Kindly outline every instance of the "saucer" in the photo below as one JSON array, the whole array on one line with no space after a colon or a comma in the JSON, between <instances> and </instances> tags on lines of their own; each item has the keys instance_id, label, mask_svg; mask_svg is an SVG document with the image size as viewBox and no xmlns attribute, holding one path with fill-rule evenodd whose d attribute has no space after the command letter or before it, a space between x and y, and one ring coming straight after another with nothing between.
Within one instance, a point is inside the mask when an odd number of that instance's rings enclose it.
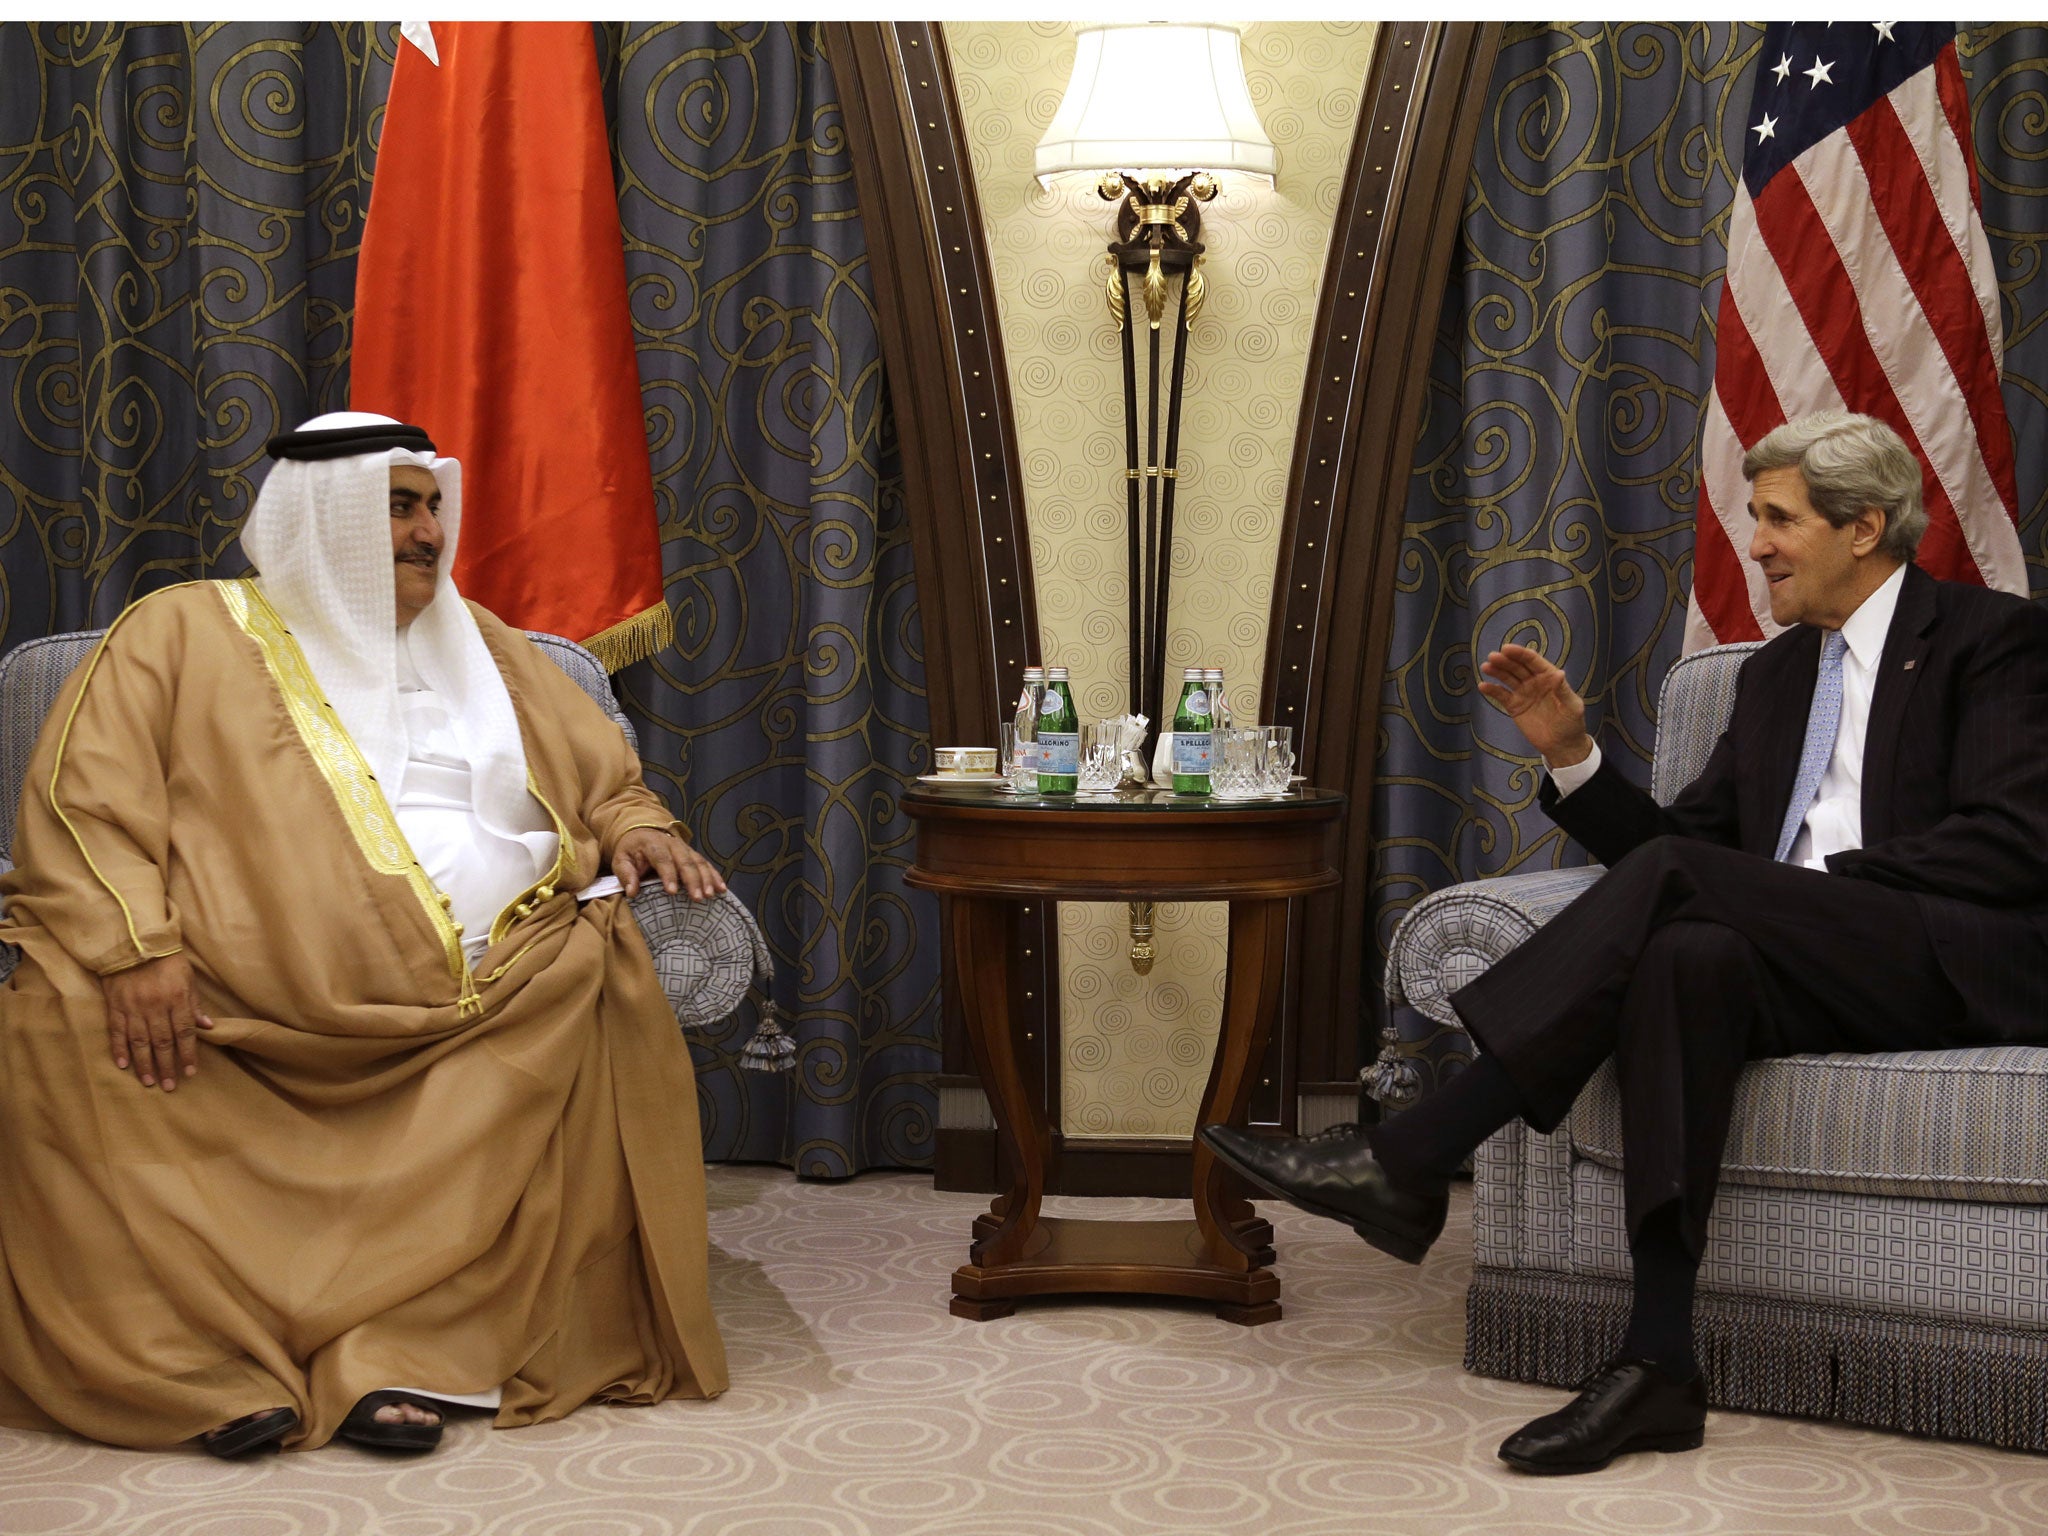
<instances>
[{"instance_id":1,"label":"saucer","mask_svg":"<svg viewBox=\"0 0 2048 1536\"><path fill-rule=\"evenodd\" d=\"M991 772L987 774L923 774L916 776L919 783L941 786L995 787L1009 783L1005 775Z\"/></svg>"}]
</instances>

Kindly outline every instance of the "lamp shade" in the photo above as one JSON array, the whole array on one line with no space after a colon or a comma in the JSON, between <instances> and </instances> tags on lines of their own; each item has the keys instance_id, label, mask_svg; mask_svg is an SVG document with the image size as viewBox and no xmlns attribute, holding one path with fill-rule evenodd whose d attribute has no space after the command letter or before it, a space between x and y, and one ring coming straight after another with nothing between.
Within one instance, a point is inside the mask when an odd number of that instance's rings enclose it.
<instances>
[{"instance_id":1,"label":"lamp shade","mask_svg":"<svg viewBox=\"0 0 2048 1536\"><path fill-rule=\"evenodd\" d=\"M1243 68L1239 29L1223 24L1127 23L1084 26L1076 32L1076 58L1064 97L1035 154L1035 172L1042 179L1069 172L1141 169L1231 171L1273 177L1276 154L1253 105Z\"/></svg>"}]
</instances>

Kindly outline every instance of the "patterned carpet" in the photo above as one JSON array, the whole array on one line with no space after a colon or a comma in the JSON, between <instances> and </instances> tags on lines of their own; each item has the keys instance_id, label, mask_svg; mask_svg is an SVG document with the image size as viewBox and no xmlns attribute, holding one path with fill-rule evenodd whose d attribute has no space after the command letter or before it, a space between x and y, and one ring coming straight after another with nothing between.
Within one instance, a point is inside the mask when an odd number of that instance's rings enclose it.
<instances>
[{"instance_id":1,"label":"patterned carpet","mask_svg":"<svg viewBox=\"0 0 2048 1536\"><path fill-rule=\"evenodd\" d=\"M842 1186L799 1185L778 1169L713 1169L714 1287L736 1385L717 1403L586 1409L561 1424L503 1434L459 1420L437 1456L399 1463L343 1446L233 1466L194 1453L149 1455L0 1430L0 1531L9 1536L1024 1536L1402 1536L1514 1531L1519 1536L1852 1533L1856 1536L2033 1533L2048 1529L2048 1460L1782 1420L1715 1415L1702 1453L1628 1459L1597 1476L1537 1481L1507 1472L1492 1454L1508 1431L1560 1400L1554 1392L1467 1377L1459 1367L1470 1230L1462 1203L1440 1248L1420 1271L1381 1258L1333 1226L1276 1209L1285 1320L1249 1331L1175 1304L1053 1302L980 1326L950 1318L943 1301L978 1201L934 1192L923 1177L871 1175ZM1166 1201L1053 1202L1072 1213L1176 1214Z\"/></svg>"}]
</instances>

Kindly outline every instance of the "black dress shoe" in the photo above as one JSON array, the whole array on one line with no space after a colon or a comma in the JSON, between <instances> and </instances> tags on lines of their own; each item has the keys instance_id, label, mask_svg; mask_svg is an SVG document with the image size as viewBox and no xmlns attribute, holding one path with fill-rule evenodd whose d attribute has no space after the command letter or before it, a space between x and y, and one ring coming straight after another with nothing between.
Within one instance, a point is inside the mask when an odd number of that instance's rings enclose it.
<instances>
[{"instance_id":1,"label":"black dress shoe","mask_svg":"<svg viewBox=\"0 0 2048 1536\"><path fill-rule=\"evenodd\" d=\"M1687 1451L1702 1445L1707 1403L1703 1376L1696 1371L1689 1380L1676 1381L1651 1361L1616 1359L1605 1364L1583 1383L1576 1398L1565 1408L1535 1420L1511 1436L1500 1446L1499 1457L1520 1471L1537 1474L1569 1474L1602 1470L1617 1456L1637 1451Z\"/></svg>"},{"instance_id":2,"label":"black dress shoe","mask_svg":"<svg viewBox=\"0 0 2048 1536\"><path fill-rule=\"evenodd\" d=\"M1348 1224L1369 1244L1407 1263L1419 1263L1441 1231L1448 1211L1448 1182L1397 1183L1376 1160L1358 1125L1339 1126L1313 1137L1261 1136L1231 1125L1213 1124L1201 1129L1201 1139L1225 1165L1261 1190L1285 1200L1306 1212Z\"/></svg>"}]
</instances>

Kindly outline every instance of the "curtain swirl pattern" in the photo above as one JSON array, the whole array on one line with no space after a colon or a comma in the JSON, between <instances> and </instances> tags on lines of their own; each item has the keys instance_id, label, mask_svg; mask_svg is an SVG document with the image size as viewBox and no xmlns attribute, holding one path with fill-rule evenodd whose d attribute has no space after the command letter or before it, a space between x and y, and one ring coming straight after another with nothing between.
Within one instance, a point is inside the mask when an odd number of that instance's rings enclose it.
<instances>
[{"instance_id":1,"label":"curtain swirl pattern","mask_svg":"<svg viewBox=\"0 0 2048 1536\"><path fill-rule=\"evenodd\" d=\"M1963 29L1958 38L1958 54L1969 86L1973 137L1981 188L1981 210L1998 277L2005 344L2003 396L2015 441L2020 541L2027 560L2031 593L2038 599L2048 592L2048 26L2026 23L2000 23Z\"/></svg>"},{"instance_id":2,"label":"curtain swirl pattern","mask_svg":"<svg viewBox=\"0 0 2048 1536\"><path fill-rule=\"evenodd\" d=\"M1713 332L1748 95L1747 70L1762 29L1730 24L1511 25L1503 44L1468 186L1460 257L1448 286L1400 549L1376 788L1378 947L1415 898L1461 879L1585 860L1538 811L1539 766L1513 725L1476 694L1476 665L1503 641L1529 645L1562 665L1587 701L1589 722L1619 766L1646 783L1657 685L1679 651L1689 584L1699 419L1714 376Z\"/></svg>"},{"instance_id":3,"label":"curtain swirl pattern","mask_svg":"<svg viewBox=\"0 0 2048 1536\"><path fill-rule=\"evenodd\" d=\"M751 1003L715 1038L697 1043L707 1156L791 1162L800 1174L834 1178L871 1166L928 1164L935 1142L940 1007L936 901L904 886L914 835L897 797L929 759L921 632L864 244L834 82L814 24L628 24L607 40L616 76L620 205L676 645L617 678L653 780L683 805L694 836L759 918L777 958L776 1004L798 1042L796 1081L737 1070L738 1050L754 1028Z\"/></svg>"},{"instance_id":4,"label":"curtain swirl pattern","mask_svg":"<svg viewBox=\"0 0 2048 1536\"><path fill-rule=\"evenodd\" d=\"M736 1069L754 1010L694 1046L709 1157L785 1161L815 1176L931 1161L939 1019L936 909L902 885L912 843L897 791L924 762L928 733L917 605L861 230L832 75L810 24L599 25L629 283L677 645L614 680L640 734L649 777L762 921L777 961L776 1003L800 1046L796 1081ZM397 42L396 23L52 24L0 23L0 650L49 632L104 626L130 601L171 582L245 571L236 535L263 475L269 435L346 402L356 261Z\"/></svg>"},{"instance_id":5,"label":"curtain swirl pattern","mask_svg":"<svg viewBox=\"0 0 2048 1536\"><path fill-rule=\"evenodd\" d=\"M169 582L246 570L235 536L254 499L269 435L345 401L349 322L373 141L393 62L389 37L361 24L0 24L0 535L0 650L41 634L106 625L131 600Z\"/></svg>"},{"instance_id":6,"label":"curtain swirl pattern","mask_svg":"<svg viewBox=\"0 0 2048 1536\"><path fill-rule=\"evenodd\" d=\"M1409 489L1377 746L1374 932L1360 936L1383 956L1398 920L1420 896L1461 880L1588 862L1536 806L1541 764L1510 722L1476 693L1477 664L1505 640L1532 646L1564 667L1610 760L1647 788L1658 688L1680 650L1691 569L1699 423L1712 383L1726 233L1744 145L1751 69L1762 28L1746 23L1513 24L1507 28L1468 184L1459 258L1447 288ZM1986 224L2000 275L2007 347L2004 391L2016 439L2023 541L2037 594L2048 588L2048 29L2002 24L1964 33L1959 49L1969 80ZM1392 1022L1427 1075L1466 1048L1417 1016Z\"/></svg>"}]
</instances>

